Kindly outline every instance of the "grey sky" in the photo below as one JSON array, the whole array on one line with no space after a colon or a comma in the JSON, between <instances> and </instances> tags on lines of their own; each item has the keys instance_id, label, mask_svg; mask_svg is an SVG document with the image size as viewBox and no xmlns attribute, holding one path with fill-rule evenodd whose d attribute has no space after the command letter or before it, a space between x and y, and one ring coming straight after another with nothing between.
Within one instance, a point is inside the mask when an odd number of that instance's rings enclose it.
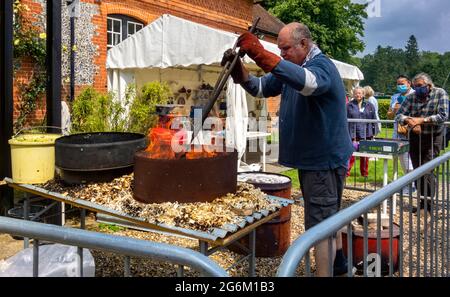
<instances>
[{"instance_id":1,"label":"grey sky","mask_svg":"<svg viewBox=\"0 0 450 297\"><path fill-rule=\"evenodd\" d=\"M420 51L421 50L438 52L442 53L450 51L450 0L372 0L375 1L381 1L379 13L382 17L371 17L366 20L364 41L366 44L366 49L363 54L358 54L361 56L369 53L373 53L378 45L385 46L392 46L395 48L404 48L410 35L415 35L418 41ZM352 0L353 2L362 3L367 3L367 0ZM376 6L372 6L372 13L377 13Z\"/></svg>"}]
</instances>

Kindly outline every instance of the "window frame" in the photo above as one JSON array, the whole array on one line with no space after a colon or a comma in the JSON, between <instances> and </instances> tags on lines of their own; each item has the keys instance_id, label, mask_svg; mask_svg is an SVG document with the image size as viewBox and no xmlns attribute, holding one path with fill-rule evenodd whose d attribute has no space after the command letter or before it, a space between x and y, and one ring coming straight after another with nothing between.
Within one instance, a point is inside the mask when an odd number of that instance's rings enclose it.
<instances>
[{"instance_id":1,"label":"window frame","mask_svg":"<svg viewBox=\"0 0 450 297\"><path fill-rule=\"evenodd\" d=\"M107 51L118 44L114 44L114 40L120 33L120 41L119 43L123 41L136 33L137 28L142 29L147 25L138 19L132 16L123 14L112 14L107 14ZM116 21L120 21L120 32L121 33L114 31L114 26ZM132 29L136 31L132 34L129 34L129 25L131 25ZM108 30L108 23L111 19L112 23L111 26L112 26L111 30ZM108 42L108 38L111 38L110 43Z\"/></svg>"},{"instance_id":2,"label":"window frame","mask_svg":"<svg viewBox=\"0 0 450 297\"><path fill-rule=\"evenodd\" d=\"M123 22L122 24L122 19L107 16L107 35L111 34L112 39L111 37L112 44L109 44L107 40L107 48L109 49L115 46L121 42L122 42L122 28ZM120 23L119 29L120 27L120 32L118 32L114 31L114 22L117 21ZM119 37L119 43L115 44L114 43L114 37L118 35ZM108 20L110 20L112 21L111 30L108 29Z\"/></svg>"},{"instance_id":3,"label":"window frame","mask_svg":"<svg viewBox=\"0 0 450 297\"><path fill-rule=\"evenodd\" d=\"M127 21L127 38L135 34L140 30L144 28L144 25L142 23L131 21ZM134 29L134 33L132 34L130 34L128 28L129 30L129 24L132 24ZM140 29L136 31L136 27L138 26L142 26L141 27Z\"/></svg>"}]
</instances>

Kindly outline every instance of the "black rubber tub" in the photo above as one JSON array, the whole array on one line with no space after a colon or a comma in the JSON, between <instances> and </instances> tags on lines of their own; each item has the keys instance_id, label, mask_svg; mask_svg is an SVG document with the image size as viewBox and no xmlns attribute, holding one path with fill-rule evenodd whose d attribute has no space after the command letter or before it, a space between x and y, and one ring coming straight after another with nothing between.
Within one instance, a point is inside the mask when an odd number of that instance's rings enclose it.
<instances>
[{"instance_id":1,"label":"black rubber tub","mask_svg":"<svg viewBox=\"0 0 450 297\"><path fill-rule=\"evenodd\" d=\"M106 182L122 175L131 173L133 171L134 159L134 154L138 151L144 149L147 144L146 135L135 133L103 132L91 133L76 134L59 138L55 143L55 163L57 172L65 183L72 184L76 184L90 182Z\"/></svg>"}]
</instances>

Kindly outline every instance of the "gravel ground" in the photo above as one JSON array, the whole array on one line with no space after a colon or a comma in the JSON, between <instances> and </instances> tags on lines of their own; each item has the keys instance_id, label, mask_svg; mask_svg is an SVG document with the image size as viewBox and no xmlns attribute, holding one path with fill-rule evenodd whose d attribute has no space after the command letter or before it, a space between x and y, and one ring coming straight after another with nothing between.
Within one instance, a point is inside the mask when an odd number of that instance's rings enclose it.
<instances>
[{"instance_id":1,"label":"gravel ground","mask_svg":"<svg viewBox=\"0 0 450 297\"><path fill-rule=\"evenodd\" d=\"M410 257L409 250L411 244L412 257L415 261L411 263L413 270L413 275L416 275L417 265L420 265L421 275L424 275L425 252L424 241L424 211L420 211L420 228L418 229L416 212L411 214L412 222L409 221L409 210L414 211L415 203L409 204L409 199L405 198L403 206L403 231L404 241L403 246L404 268L403 276L409 276ZM132 259L131 271L134 276L176 276L177 266L165 263L160 263L143 259ZM198 250L198 242L194 240L181 238L153 233L128 230L120 230L114 234L176 245ZM123 276L123 257L102 252L93 251L97 266L96 271L96 276ZM270 258L256 258L256 276L261 277L275 276L281 261L281 257L274 257ZM291 242L304 232L303 219L303 207L300 199L292 206L291 229ZM228 250L224 250L209 256L225 270L242 256ZM364 192L344 190L342 205L343 208L350 206L368 195ZM245 259L241 264L228 271L231 276L248 276L248 263ZM427 242L428 272L431 271L431 242L429 238L431 231L430 222L432 217L428 215L427 223L428 236ZM441 255L442 237L439 233L432 247L438 247L439 256ZM303 276L305 271L303 261L297 270L297 276ZM441 218L444 214L440 208L435 208L434 214L435 218ZM186 267L185 276L197 276L198 273ZM417 240L418 236L420 240L420 260L417 264ZM400 205L393 221L400 225ZM434 272L436 272L436 267L441 268L440 256L438 261L433 261ZM439 223L434 223L433 228L441 231L443 226ZM311 256L311 268L314 273L315 259ZM291 195L294 199L302 193L296 192ZM411 229L411 241L409 241L409 233ZM400 276L397 271L394 276Z\"/></svg>"},{"instance_id":2,"label":"gravel ground","mask_svg":"<svg viewBox=\"0 0 450 297\"><path fill-rule=\"evenodd\" d=\"M433 227L431 227L432 218L429 211L427 217L427 233L425 237L425 226L424 211L420 210L420 220L419 225L416 211L417 199L413 199L411 205L407 196L403 201L403 238L404 276L410 276L410 264L412 268L412 275L416 276L417 267L420 267L420 275L425 275L424 271L425 263L427 263L427 275L439 274L442 266L441 259L442 247L448 247L448 237L442 236L442 226L445 234L447 225L441 226L442 218L448 216L448 212L443 212L442 201L433 210ZM87 229L94 231L170 244L198 250L198 241L179 237L150 232L143 232L100 224L95 221L95 215L91 213L87 219ZM131 258L131 272L133 276L147 277L156 276L176 276L177 267L171 264L136 258ZM124 258L121 256L100 251L91 251L95 259L96 267L96 276L100 277L117 276L123 276L124 272L123 268ZM304 232L303 221L303 202L299 198L302 194L297 191L291 194L296 203L292 206L291 227L291 242ZM281 256L271 258L256 258L256 273L257 277L274 276L281 261ZM4 259L10 256L22 248L22 241L15 241L8 235L0 235L0 247L5 247L8 243L8 249L0 248L0 259ZM217 264L226 269L242 256L226 249L210 256ZM350 206L369 194L363 192L344 190L342 205L343 208ZM248 261L244 261L229 271L231 276L248 276ZM185 267L185 276L198 276L198 273ZM75 217L67 221L68 226L78 226L79 223ZM394 222L400 225L400 206L398 206L397 213L394 217ZM304 275L304 266L303 261L297 270L298 277ZM311 267L314 272L314 258L311 256ZM432 242L429 237L432 232L436 240ZM437 247L439 256L437 260L434 251ZM417 249L418 238L421 243ZM418 264L416 258L421 258ZM413 212L410 220L410 211ZM430 260L433 252L433 261ZM399 276L398 271L394 275ZM414 262L409 263L412 258ZM437 235L435 230L439 230ZM430 274L431 270L435 274Z\"/></svg>"},{"instance_id":3,"label":"gravel ground","mask_svg":"<svg viewBox=\"0 0 450 297\"><path fill-rule=\"evenodd\" d=\"M88 227L93 230L111 233L115 235L124 236L164 243L190 248L198 251L198 240L188 239L148 232L143 232L127 229L113 232L113 231L106 229L99 230L98 226L95 222ZM177 267L171 264L152 261L152 260L133 258L131 261L131 272L133 276L140 276L144 277L153 276L176 276ZM96 260L96 276L123 276L124 272L123 265L124 257L100 251L92 251L93 255ZM266 277L275 276L281 261L281 257L261 258L256 258L256 276L261 277ZM303 219L304 219L302 201L298 200L291 208L291 242L304 232ZM215 253L209 257L225 269L226 269L242 256L227 249ZM347 206L352 204L368 194L367 193L344 190L343 206ZM231 276L248 276L248 263L245 259L242 263L228 271ZM186 267L185 276L196 276L199 274ZM297 270L297 275L304 275L304 264L302 263ZM296 191L291 194L293 198L299 197L301 193ZM311 266L314 271L314 261L312 258Z\"/></svg>"}]
</instances>

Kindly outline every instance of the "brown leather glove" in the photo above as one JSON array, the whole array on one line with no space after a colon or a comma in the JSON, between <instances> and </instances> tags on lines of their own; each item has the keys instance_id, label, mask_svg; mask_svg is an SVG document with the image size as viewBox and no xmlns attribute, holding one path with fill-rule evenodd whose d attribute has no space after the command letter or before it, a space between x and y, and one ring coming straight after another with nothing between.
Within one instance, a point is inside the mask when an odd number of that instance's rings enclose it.
<instances>
[{"instance_id":1,"label":"brown leather glove","mask_svg":"<svg viewBox=\"0 0 450 297\"><path fill-rule=\"evenodd\" d=\"M234 83L239 84L244 82L249 79L248 78L248 71L243 64L240 58L238 58L236 63L234 67L231 72L231 75L233 79ZM225 66L226 63L229 62L231 63L236 55L236 53L231 49L227 49L229 50L225 51L221 62L221 66Z\"/></svg>"},{"instance_id":2,"label":"brown leather glove","mask_svg":"<svg viewBox=\"0 0 450 297\"><path fill-rule=\"evenodd\" d=\"M238 46L240 47L240 51L246 53L249 57L255 61L257 65L267 73L272 71L278 64L281 60L281 58L275 54L272 53L264 49L263 45L260 42L258 38L254 35L248 32L246 32L239 37L238 42Z\"/></svg>"}]
</instances>

